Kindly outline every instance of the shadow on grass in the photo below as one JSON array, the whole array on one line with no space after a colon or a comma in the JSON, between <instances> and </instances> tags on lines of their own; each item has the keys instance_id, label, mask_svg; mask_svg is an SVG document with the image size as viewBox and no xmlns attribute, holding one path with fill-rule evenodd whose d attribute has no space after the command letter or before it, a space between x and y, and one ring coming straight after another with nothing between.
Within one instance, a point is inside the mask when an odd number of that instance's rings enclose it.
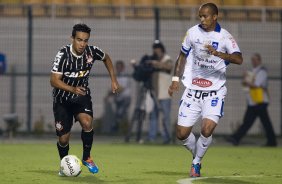
<instances>
[{"instance_id":1,"label":"shadow on grass","mask_svg":"<svg viewBox=\"0 0 282 184\"><path fill-rule=\"evenodd\" d=\"M214 183L219 184L253 184L253 182L244 181L236 179L226 178L205 178L207 179L202 179L193 181L193 183L198 184L196 183L203 184L210 184L208 183L216 184Z\"/></svg>"},{"instance_id":2,"label":"shadow on grass","mask_svg":"<svg viewBox=\"0 0 282 184\"><path fill-rule=\"evenodd\" d=\"M31 171L26 171L28 172L41 174L48 175L56 177L60 180L75 183L75 182L80 183L87 183L91 184L96 183L102 184L109 183L123 183L121 184L128 183L133 183L137 180L133 179L123 178L108 178L107 181L101 179L96 177L95 175L81 175L77 177L59 177L57 172L53 170L29 170Z\"/></svg>"},{"instance_id":3,"label":"shadow on grass","mask_svg":"<svg viewBox=\"0 0 282 184\"><path fill-rule=\"evenodd\" d=\"M155 174L169 176L184 176L188 174L183 172L168 171L149 171L151 172L148 171L143 173L148 174Z\"/></svg>"}]
</instances>

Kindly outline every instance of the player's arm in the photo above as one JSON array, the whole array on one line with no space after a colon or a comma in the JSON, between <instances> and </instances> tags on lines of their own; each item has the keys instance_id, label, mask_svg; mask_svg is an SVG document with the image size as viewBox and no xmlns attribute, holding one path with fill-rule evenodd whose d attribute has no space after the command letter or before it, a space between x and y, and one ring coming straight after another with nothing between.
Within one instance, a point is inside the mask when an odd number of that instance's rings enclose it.
<instances>
[{"instance_id":1,"label":"player's arm","mask_svg":"<svg viewBox=\"0 0 282 184\"><path fill-rule=\"evenodd\" d=\"M109 73L109 75L111 79L112 92L114 93L118 92L119 88L119 83L118 85L117 79L115 74L113 65L111 59L108 54L105 53L105 55L103 59L104 64L106 67Z\"/></svg>"},{"instance_id":2,"label":"player's arm","mask_svg":"<svg viewBox=\"0 0 282 184\"><path fill-rule=\"evenodd\" d=\"M172 82L170 86L169 87L168 92L170 96L172 96L174 92L179 90L179 79L181 75L182 77L183 72L186 62L186 56L187 58L186 54L181 51L179 55L175 64L174 73L172 80Z\"/></svg>"},{"instance_id":3,"label":"player's arm","mask_svg":"<svg viewBox=\"0 0 282 184\"><path fill-rule=\"evenodd\" d=\"M79 95L83 95L87 94L85 92L85 88L83 87L75 87L68 85L62 81L62 74L60 73L51 72L50 81L51 86L55 88L56 88L73 93Z\"/></svg>"},{"instance_id":4,"label":"player's arm","mask_svg":"<svg viewBox=\"0 0 282 184\"><path fill-rule=\"evenodd\" d=\"M231 54L220 52L215 50L212 45L206 45L207 50L208 48L209 53L220 58L229 62L235 64L241 65L243 62L243 58L241 53L237 52Z\"/></svg>"}]
</instances>

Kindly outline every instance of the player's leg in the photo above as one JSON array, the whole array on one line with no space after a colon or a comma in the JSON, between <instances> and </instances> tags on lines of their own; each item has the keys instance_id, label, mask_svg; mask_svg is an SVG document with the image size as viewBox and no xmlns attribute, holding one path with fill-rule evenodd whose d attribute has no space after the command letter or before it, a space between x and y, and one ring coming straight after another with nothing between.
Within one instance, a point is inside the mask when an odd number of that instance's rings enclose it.
<instances>
[{"instance_id":1,"label":"player's leg","mask_svg":"<svg viewBox=\"0 0 282 184\"><path fill-rule=\"evenodd\" d=\"M81 134L81 138L83 143L83 160L87 160L90 156L90 152L92 147L94 131L93 130L93 118L89 115L85 113L79 113L76 117L77 120L79 121L82 128Z\"/></svg>"},{"instance_id":2,"label":"player's leg","mask_svg":"<svg viewBox=\"0 0 282 184\"><path fill-rule=\"evenodd\" d=\"M194 159L195 153L196 143L196 139L193 133L191 132L194 124L196 123L199 118L201 114L201 110L200 106L198 102L193 100L193 91L188 89L186 89L183 94L182 98L180 102L178 116L178 120L176 128L176 134L177 138L183 142L183 146L192 153Z\"/></svg>"},{"instance_id":3,"label":"player's leg","mask_svg":"<svg viewBox=\"0 0 282 184\"><path fill-rule=\"evenodd\" d=\"M210 145L212 142L212 134L217 125L219 118L218 116L211 116L204 118L202 122L201 132L200 136L197 141L196 148L196 152L195 157L193 161L193 164L197 164L202 162L201 161Z\"/></svg>"},{"instance_id":4,"label":"player's leg","mask_svg":"<svg viewBox=\"0 0 282 184\"><path fill-rule=\"evenodd\" d=\"M53 109L55 121L56 135L57 133L58 139L57 146L60 158L61 160L64 156L68 155L69 148L69 144L70 132L72 126L73 120L72 115L69 109L68 110L68 105L63 103L54 103L53 105Z\"/></svg>"},{"instance_id":5,"label":"player's leg","mask_svg":"<svg viewBox=\"0 0 282 184\"><path fill-rule=\"evenodd\" d=\"M186 89L183 95L181 100L179 109L178 120L176 128L176 132L177 138L183 142L183 146L192 153L193 158L195 157L196 149L196 139L193 133L191 132L194 124L196 123L199 118L201 114L201 109L200 105L197 101L192 99L193 93L193 91ZM190 172L190 176L195 177L199 177L200 175L200 165L193 165L192 163L192 167Z\"/></svg>"},{"instance_id":6,"label":"player's leg","mask_svg":"<svg viewBox=\"0 0 282 184\"><path fill-rule=\"evenodd\" d=\"M69 109L68 110L68 105L63 103L54 103L53 106L53 110L55 119L55 123L56 133L58 137L57 146L58 151L60 159L60 160L67 155L68 155L69 150L69 146L70 132L72 126L73 120L72 115ZM64 176L63 172L59 171L59 176Z\"/></svg>"},{"instance_id":7,"label":"player's leg","mask_svg":"<svg viewBox=\"0 0 282 184\"><path fill-rule=\"evenodd\" d=\"M94 131L93 130L93 122L92 124L93 119L89 114L83 113L79 113L76 117L76 119L80 122L82 129L81 133L81 137L83 145L83 156L82 161L85 166L88 167L89 171L92 173L96 173L98 172L98 168L94 162L90 154L92 148Z\"/></svg>"},{"instance_id":8,"label":"player's leg","mask_svg":"<svg viewBox=\"0 0 282 184\"><path fill-rule=\"evenodd\" d=\"M75 115L75 119L78 120L82 128L81 135L81 137L83 145L83 154L82 161L84 165L88 168L91 173L96 173L98 172L98 168L91 157L90 154L92 147L94 131L93 130L93 111L91 97L89 96L81 96L77 101L77 102L73 104L73 110Z\"/></svg>"},{"instance_id":9,"label":"player's leg","mask_svg":"<svg viewBox=\"0 0 282 184\"><path fill-rule=\"evenodd\" d=\"M61 159L67 155L68 155L69 147L69 143L70 133L70 132L63 135L59 136L59 138L57 144L57 148L59 153L60 159Z\"/></svg>"},{"instance_id":10,"label":"player's leg","mask_svg":"<svg viewBox=\"0 0 282 184\"><path fill-rule=\"evenodd\" d=\"M214 91L210 92L209 91L208 97L207 97L201 101L202 114L202 122L201 133L196 145L196 151L195 158L194 158L191 170L191 176L196 177L200 176L201 162L202 159L207 151L209 147L212 142L212 136L213 132L216 127L219 120L223 115L224 99L226 95L227 92L226 87L222 87L221 89L215 92Z\"/></svg>"},{"instance_id":11,"label":"player's leg","mask_svg":"<svg viewBox=\"0 0 282 184\"><path fill-rule=\"evenodd\" d=\"M196 140L195 135L191 132L193 127L192 126L188 127L180 126L182 125L177 125L176 128L176 134L177 138L183 142L183 146L189 151L192 153L193 158L195 157L196 149Z\"/></svg>"}]
</instances>

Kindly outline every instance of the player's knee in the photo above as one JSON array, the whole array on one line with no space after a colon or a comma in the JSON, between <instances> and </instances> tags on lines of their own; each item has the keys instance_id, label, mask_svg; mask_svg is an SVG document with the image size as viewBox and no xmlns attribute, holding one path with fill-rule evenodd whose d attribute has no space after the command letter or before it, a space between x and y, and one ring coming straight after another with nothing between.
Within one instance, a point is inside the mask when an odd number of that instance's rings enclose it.
<instances>
[{"instance_id":1,"label":"player's knee","mask_svg":"<svg viewBox=\"0 0 282 184\"><path fill-rule=\"evenodd\" d=\"M85 131L91 131L93 128L92 122L83 122L82 125L82 129Z\"/></svg>"},{"instance_id":2,"label":"player's knee","mask_svg":"<svg viewBox=\"0 0 282 184\"><path fill-rule=\"evenodd\" d=\"M179 140L183 140L187 139L188 135L189 137L190 132L189 132L178 130L176 134L176 136Z\"/></svg>"},{"instance_id":3,"label":"player's knee","mask_svg":"<svg viewBox=\"0 0 282 184\"><path fill-rule=\"evenodd\" d=\"M213 134L212 133L209 129L203 129L202 128L201 133L204 137L209 137Z\"/></svg>"},{"instance_id":4,"label":"player's knee","mask_svg":"<svg viewBox=\"0 0 282 184\"><path fill-rule=\"evenodd\" d=\"M59 139L59 144L63 147L67 146L69 143L69 139L66 137L61 136Z\"/></svg>"}]
</instances>

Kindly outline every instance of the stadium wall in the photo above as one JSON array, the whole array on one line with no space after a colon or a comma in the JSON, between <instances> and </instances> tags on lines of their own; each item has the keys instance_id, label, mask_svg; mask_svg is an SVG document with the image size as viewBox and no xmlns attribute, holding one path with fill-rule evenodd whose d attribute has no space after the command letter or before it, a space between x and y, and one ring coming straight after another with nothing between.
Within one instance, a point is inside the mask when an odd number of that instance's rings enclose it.
<instances>
[{"instance_id":1,"label":"stadium wall","mask_svg":"<svg viewBox=\"0 0 282 184\"><path fill-rule=\"evenodd\" d=\"M150 19L128 19L124 20L116 19L87 19L51 18L34 18L33 39L33 98L33 104L32 127L34 127L34 122L38 121L43 115L45 131L53 131L53 120L52 107L51 88L49 84L49 72L51 68L52 62L59 48L64 45L70 43L70 37L73 24L83 21L93 28L91 36L90 42L100 47L111 56L114 61L119 60L124 60L127 65L127 73L130 75L132 71L129 60L134 59L138 60L142 55L151 53L151 47L154 37L154 21ZM281 116L281 104L280 100L281 90L280 72L281 58L280 54L281 48L281 26L279 22L221 22L222 26L231 32L239 44L244 57L244 64L241 66L230 65L227 73L228 79L227 85L228 89L228 94L225 107L225 115L216 131L219 134L230 134L242 121L243 115L246 107L245 96L241 86L241 77L245 69L250 68L250 56L255 52L261 53L264 63L268 68L271 79L269 82L269 89L271 96L271 103L269 109L270 114L276 134L280 136ZM15 93L16 103L16 112L18 115L21 123L20 130L26 131L27 77L26 78L27 67L27 19L23 18L2 17L0 20L0 35L2 44L0 44L0 52L5 53L8 61L8 73L0 76L0 82L1 86L0 95L1 108L0 109L0 116L10 113L11 83L11 75L10 73L12 66L16 68L16 89ZM160 37L167 48L167 52L175 59L179 52L181 42L187 28L198 22L179 20L161 20L160 29ZM103 100L109 90L110 86L106 71L102 63L97 62L94 66L92 73L98 75L90 78L90 85L94 102L94 116L98 118L102 116L104 109L104 104ZM176 120L178 104L182 91L173 98L172 127ZM264 131L258 122L250 131L251 134L259 134ZM132 97L136 100L135 91L135 83L132 79L133 89ZM5 124L1 117L0 122L0 127L5 129ZM134 99L131 106L131 113L134 107ZM146 132L148 122L146 122L144 128ZM79 127L75 125L74 129L78 131ZM200 126L198 125L194 128L198 131Z\"/></svg>"}]
</instances>

